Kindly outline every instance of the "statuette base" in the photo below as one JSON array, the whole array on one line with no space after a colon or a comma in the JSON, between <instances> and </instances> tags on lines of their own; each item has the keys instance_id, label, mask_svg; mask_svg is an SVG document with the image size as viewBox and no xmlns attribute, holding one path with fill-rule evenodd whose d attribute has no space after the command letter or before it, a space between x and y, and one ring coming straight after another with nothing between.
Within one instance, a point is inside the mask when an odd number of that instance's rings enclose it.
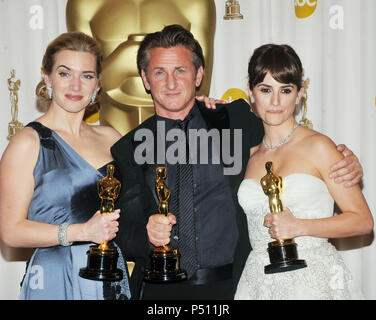
<instances>
[{"instance_id":1,"label":"statuette base","mask_svg":"<svg viewBox=\"0 0 376 320\"><path fill-rule=\"evenodd\" d=\"M87 259L87 268L81 268L79 272L80 276L87 279L101 281L120 281L123 277L123 271L117 268L117 264L118 254L116 248L110 247L109 249L103 250L99 249L98 246L91 246L89 251L87 251L88 258Z\"/></svg>"},{"instance_id":2,"label":"statuette base","mask_svg":"<svg viewBox=\"0 0 376 320\"><path fill-rule=\"evenodd\" d=\"M172 249L167 246L154 249L151 255L151 261L150 259L151 268L145 270L144 281L154 283L165 283L176 282L181 281L186 279L187 277L186 271L180 269L180 255L177 249Z\"/></svg>"},{"instance_id":3,"label":"statuette base","mask_svg":"<svg viewBox=\"0 0 376 320\"><path fill-rule=\"evenodd\" d=\"M298 260L297 245L292 239L288 239L282 244L278 241L273 241L268 244L268 249L269 257L271 264L264 267L264 274L270 274L291 271L296 270L307 267L305 260Z\"/></svg>"},{"instance_id":4,"label":"statuette base","mask_svg":"<svg viewBox=\"0 0 376 320\"><path fill-rule=\"evenodd\" d=\"M8 134L7 139L9 140L19 131L24 127L22 123L16 120L17 121L13 121L8 124Z\"/></svg>"}]
</instances>

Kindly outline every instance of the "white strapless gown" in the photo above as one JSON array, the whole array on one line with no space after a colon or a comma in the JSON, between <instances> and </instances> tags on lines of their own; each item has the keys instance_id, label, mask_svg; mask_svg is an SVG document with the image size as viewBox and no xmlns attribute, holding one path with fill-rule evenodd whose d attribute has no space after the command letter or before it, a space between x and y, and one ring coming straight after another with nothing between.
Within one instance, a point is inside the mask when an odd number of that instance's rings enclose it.
<instances>
[{"instance_id":1,"label":"white strapless gown","mask_svg":"<svg viewBox=\"0 0 376 320\"><path fill-rule=\"evenodd\" d=\"M327 239L306 236L294 238L297 244L299 259L304 259L307 264L306 268L287 272L264 275L264 266L270 264L267 248L267 243L275 240L270 238L267 228L263 226L265 214L270 213L268 198L264 193L259 181L252 179L244 179L239 187L238 196L239 202L247 216L250 242L253 247L247 261L237 288L235 299L364 299L359 289L355 287L351 275L340 254ZM283 178L283 190L281 198L284 207L288 207L295 217L307 219L323 218L332 216L334 202L324 182L320 179L311 175L296 173Z\"/></svg>"}]
</instances>

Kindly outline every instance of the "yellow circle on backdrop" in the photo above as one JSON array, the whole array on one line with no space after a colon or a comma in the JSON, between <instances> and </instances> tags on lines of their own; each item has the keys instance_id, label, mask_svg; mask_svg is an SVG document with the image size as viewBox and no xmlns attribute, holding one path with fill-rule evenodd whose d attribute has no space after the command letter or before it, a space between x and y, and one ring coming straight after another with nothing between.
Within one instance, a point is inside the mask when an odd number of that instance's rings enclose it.
<instances>
[{"instance_id":1,"label":"yellow circle on backdrop","mask_svg":"<svg viewBox=\"0 0 376 320\"><path fill-rule=\"evenodd\" d=\"M226 100L230 102L231 102L238 99L244 99L248 101L248 99L247 95L243 90L236 88L230 88L222 95L221 100Z\"/></svg>"},{"instance_id":2,"label":"yellow circle on backdrop","mask_svg":"<svg viewBox=\"0 0 376 320\"><path fill-rule=\"evenodd\" d=\"M295 5L295 14L297 18L303 19L308 17L312 15L314 12L317 6L317 1L319 0L295 0L294 7Z\"/></svg>"},{"instance_id":3,"label":"yellow circle on backdrop","mask_svg":"<svg viewBox=\"0 0 376 320\"><path fill-rule=\"evenodd\" d=\"M99 111L94 113L89 116L84 120L86 123L93 124L99 121Z\"/></svg>"}]
</instances>

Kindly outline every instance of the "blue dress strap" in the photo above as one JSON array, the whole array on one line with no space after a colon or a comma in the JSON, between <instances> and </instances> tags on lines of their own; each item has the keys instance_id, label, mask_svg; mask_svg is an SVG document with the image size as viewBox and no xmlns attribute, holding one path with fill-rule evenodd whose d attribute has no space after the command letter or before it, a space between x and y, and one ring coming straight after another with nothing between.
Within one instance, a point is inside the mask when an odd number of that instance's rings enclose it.
<instances>
[{"instance_id":1,"label":"blue dress strap","mask_svg":"<svg viewBox=\"0 0 376 320\"><path fill-rule=\"evenodd\" d=\"M34 121L27 124L26 127L30 127L34 129L38 134L40 138L41 145L46 148L54 150L55 148L55 143L53 139L52 138L52 130L46 127L39 122Z\"/></svg>"}]
</instances>

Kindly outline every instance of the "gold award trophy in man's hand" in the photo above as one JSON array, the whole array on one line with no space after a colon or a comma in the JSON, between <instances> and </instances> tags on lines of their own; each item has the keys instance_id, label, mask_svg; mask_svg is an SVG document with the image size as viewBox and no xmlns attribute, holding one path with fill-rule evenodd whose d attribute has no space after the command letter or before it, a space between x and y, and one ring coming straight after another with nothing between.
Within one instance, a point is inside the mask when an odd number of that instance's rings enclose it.
<instances>
[{"instance_id":1,"label":"gold award trophy in man's hand","mask_svg":"<svg viewBox=\"0 0 376 320\"><path fill-rule=\"evenodd\" d=\"M87 252L88 258L86 268L81 268L79 274L83 278L94 280L109 281L117 281L123 278L123 271L117 268L117 262L118 256L117 249L105 241L98 246L94 245L90 246L90 250ZM98 194L101 200L100 210L101 214L109 214L114 212L114 202L120 193L121 183L113 176L114 172L114 165L110 164L107 167L107 176L99 180L97 185L98 189Z\"/></svg>"},{"instance_id":2,"label":"gold award trophy in man's hand","mask_svg":"<svg viewBox=\"0 0 376 320\"><path fill-rule=\"evenodd\" d=\"M271 264L264 267L265 274L269 274L290 271L306 267L307 265L305 260L298 260L297 245L293 239L278 239L278 240L268 243L268 253ZM265 166L267 173L260 181L262 187L264 192L268 197L270 210L272 214L277 214L283 211L283 206L280 197L282 190L282 178L274 174L273 169L273 163L270 161L265 163Z\"/></svg>"},{"instance_id":3,"label":"gold award trophy in man's hand","mask_svg":"<svg viewBox=\"0 0 376 320\"><path fill-rule=\"evenodd\" d=\"M163 283L174 282L184 280L187 278L186 271L180 269L180 254L178 253L178 249L174 249L167 245L164 245L153 249L150 262L151 268L145 270L145 275L144 280L148 282L159 283ZM168 203L171 193L165 184L165 180L167 176L167 171L166 167L158 167L156 170L156 193L159 201L158 206L158 213L167 216L169 210Z\"/></svg>"}]
</instances>

